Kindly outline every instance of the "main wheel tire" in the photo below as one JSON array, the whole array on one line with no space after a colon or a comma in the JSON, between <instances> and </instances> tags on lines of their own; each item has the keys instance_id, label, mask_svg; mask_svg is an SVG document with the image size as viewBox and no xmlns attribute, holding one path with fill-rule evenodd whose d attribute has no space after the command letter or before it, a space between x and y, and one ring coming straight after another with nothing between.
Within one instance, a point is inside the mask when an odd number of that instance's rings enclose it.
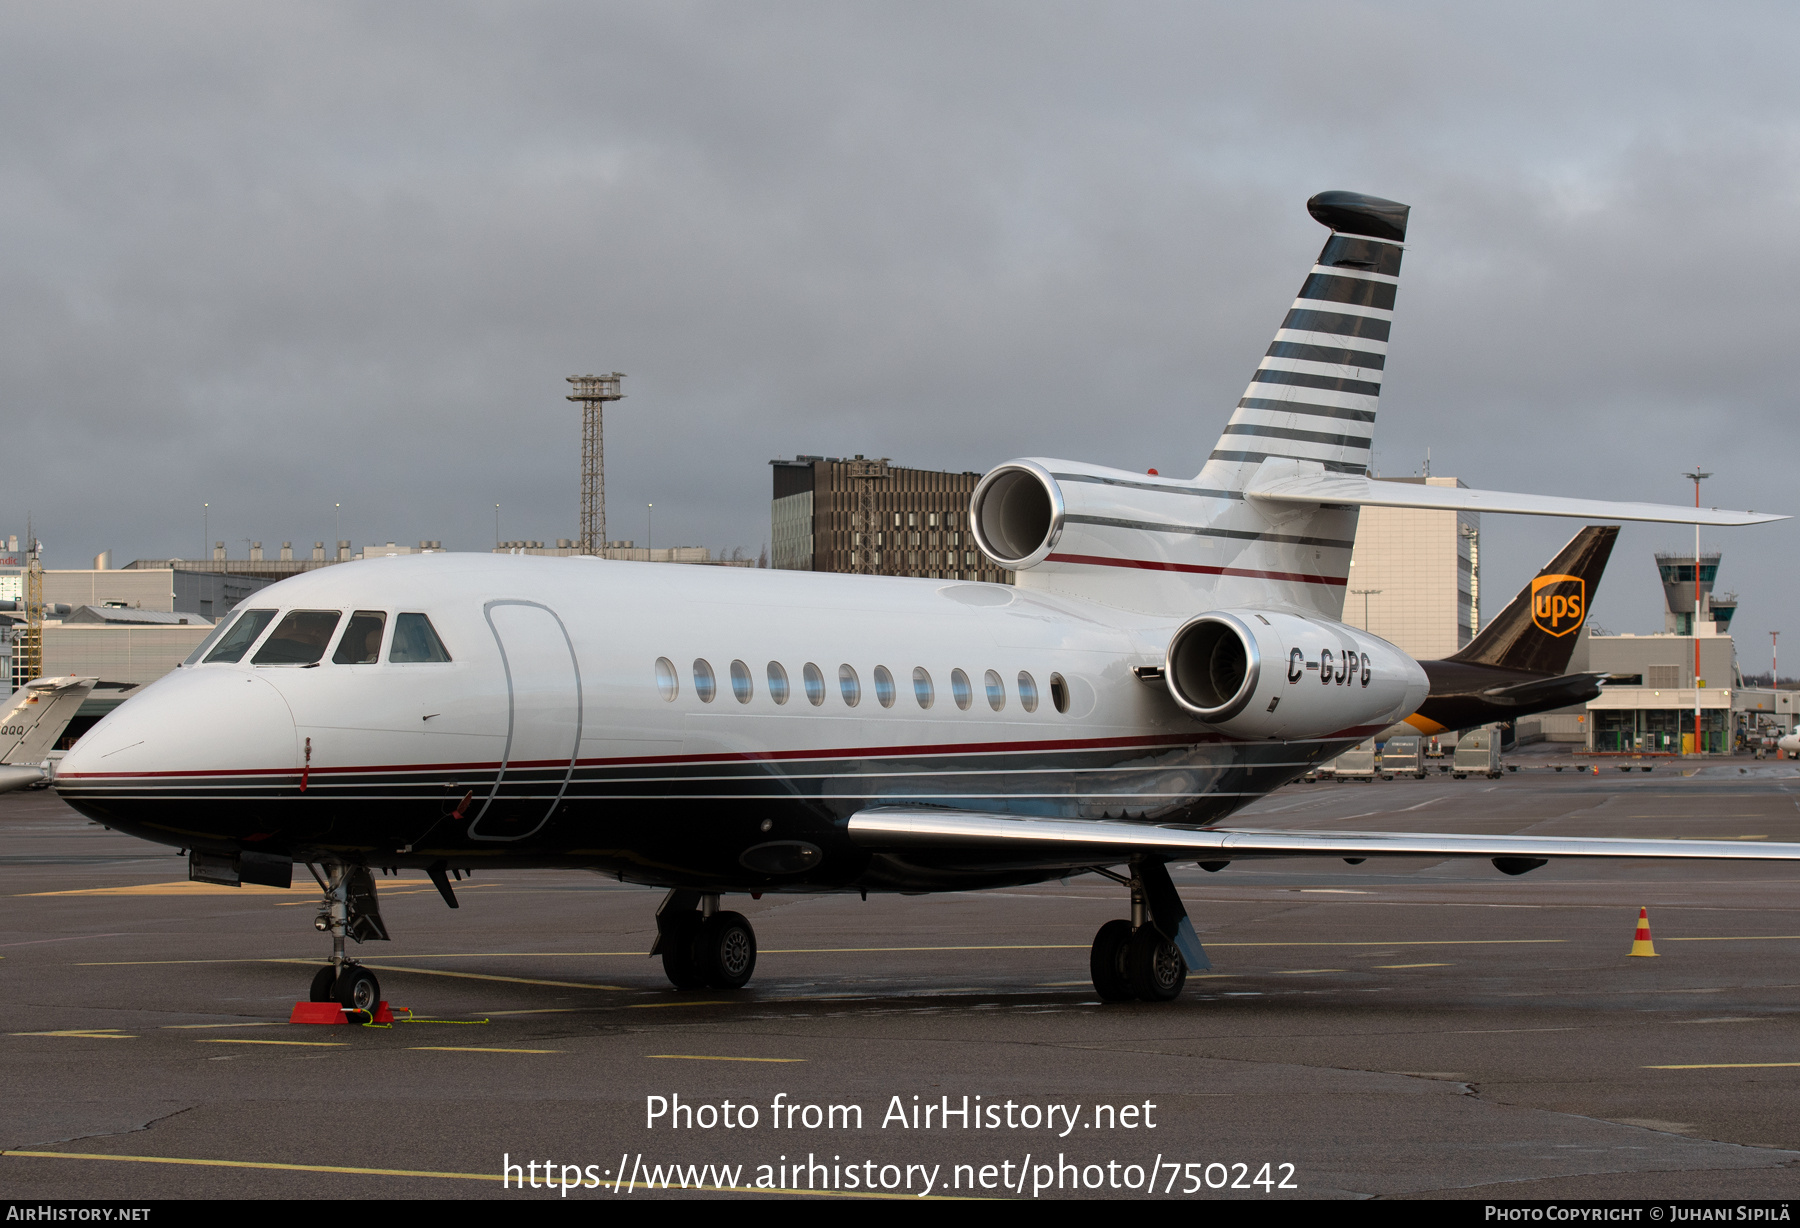
<instances>
[{"instance_id":1,"label":"main wheel tire","mask_svg":"<svg viewBox=\"0 0 1800 1228\"><path fill-rule=\"evenodd\" d=\"M1115 919L1104 924L1095 935L1090 954L1090 970L1094 988L1103 1002L1115 1002L1131 1000L1135 996L1126 967L1126 956L1132 933L1130 921L1122 919Z\"/></svg>"},{"instance_id":2,"label":"main wheel tire","mask_svg":"<svg viewBox=\"0 0 1800 1228\"><path fill-rule=\"evenodd\" d=\"M1141 926L1131 937L1126 954L1126 967L1132 991L1137 998L1145 1002L1170 1001L1179 995L1185 983L1187 968L1177 948L1150 925Z\"/></svg>"},{"instance_id":3,"label":"main wheel tire","mask_svg":"<svg viewBox=\"0 0 1800 1228\"><path fill-rule=\"evenodd\" d=\"M346 1009L368 1012L372 1017L381 1000L379 983L373 973L359 966L349 965L336 977L331 996Z\"/></svg>"},{"instance_id":4,"label":"main wheel tire","mask_svg":"<svg viewBox=\"0 0 1800 1228\"><path fill-rule=\"evenodd\" d=\"M693 965L706 986L716 989L737 989L746 984L753 974L757 953L754 931L746 918L737 912L719 912L704 920L696 931L691 944Z\"/></svg>"},{"instance_id":5,"label":"main wheel tire","mask_svg":"<svg viewBox=\"0 0 1800 1228\"><path fill-rule=\"evenodd\" d=\"M332 965L327 965L318 970L310 984L309 1001L316 1003L335 1001L332 991L338 973L337 968Z\"/></svg>"},{"instance_id":6,"label":"main wheel tire","mask_svg":"<svg viewBox=\"0 0 1800 1228\"><path fill-rule=\"evenodd\" d=\"M701 988L705 983L705 978L696 966L693 953L693 941L703 919L697 911L684 915L672 930L662 935L661 953L665 974L675 989Z\"/></svg>"}]
</instances>

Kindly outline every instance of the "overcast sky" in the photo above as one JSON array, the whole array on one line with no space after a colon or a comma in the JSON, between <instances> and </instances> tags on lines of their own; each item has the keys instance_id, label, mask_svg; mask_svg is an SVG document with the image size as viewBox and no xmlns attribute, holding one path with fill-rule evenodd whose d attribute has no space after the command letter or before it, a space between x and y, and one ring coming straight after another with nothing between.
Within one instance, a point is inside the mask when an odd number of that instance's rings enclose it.
<instances>
[{"instance_id":1,"label":"overcast sky","mask_svg":"<svg viewBox=\"0 0 1800 1228\"><path fill-rule=\"evenodd\" d=\"M768 535L769 457L860 452L919 466L980 470L1022 454L1196 473L1322 241L1303 201L1326 187L1370 192L1414 206L1376 448L1382 474L1447 473L1488 488L1676 502L1693 498L1683 469L1713 470L1705 503L1800 512L1793 361L1800 280L1800 11L1790 5L1018 4L500 4L0 3L0 527L20 534L30 511L55 567L200 552L207 501L212 537L234 543L351 539L491 547L497 502L504 538L575 535L580 428L563 376L621 369L628 397L608 410L609 535L645 540L645 503L656 503L655 542L760 549ZM1767 668L1768 630L1800 625L1800 522L1706 535L1726 552L1720 587L1742 593L1740 648L1746 669ZM1612 631L1662 629L1652 549L1692 541L1672 526L1626 528L1593 614ZM1573 522L1490 517L1484 527L1484 613L1491 615L1577 526Z\"/></svg>"}]
</instances>

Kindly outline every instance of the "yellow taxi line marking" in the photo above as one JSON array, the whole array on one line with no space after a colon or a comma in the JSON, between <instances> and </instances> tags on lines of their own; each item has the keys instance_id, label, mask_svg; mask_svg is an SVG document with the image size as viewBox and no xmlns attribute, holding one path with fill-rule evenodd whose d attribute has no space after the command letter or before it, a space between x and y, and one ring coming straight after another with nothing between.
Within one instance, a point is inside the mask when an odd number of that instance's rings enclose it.
<instances>
[{"instance_id":1,"label":"yellow taxi line marking","mask_svg":"<svg viewBox=\"0 0 1800 1228\"><path fill-rule=\"evenodd\" d=\"M286 1026L285 1023L272 1021L246 1021L248 1022L171 1025L160 1025L163 1030L184 1030L256 1027L277 1026Z\"/></svg>"},{"instance_id":2,"label":"yellow taxi line marking","mask_svg":"<svg viewBox=\"0 0 1800 1228\"><path fill-rule=\"evenodd\" d=\"M488 1047L454 1046L408 1046L409 1051L441 1051L464 1052L497 1053L549 1054L561 1053L557 1050Z\"/></svg>"},{"instance_id":3,"label":"yellow taxi line marking","mask_svg":"<svg viewBox=\"0 0 1800 1228\"><path fill-rule=\"evenodd\" d=\"M9 1034L15 1036L36 1036L111 1039L135 1039L135 1035L122 1033L120 1029L72 1029L31 1032L18 1032Z\"/></svg>"},{"instance_id":4,"label":"yellow taxi line marking","mask_svg":"<svg viewBox=\"0 0 1800 1228\"><path fill-rule=\"evenodd\" d=\"M1800 940L1800 935L1765 935L1763 936L1736 936L1722 937L1704 936L1682 937L1672 937L1661 939L1668 942L1685 941L1750 941L1773 940Z\"/></svg>"},{"instance_id":5,"label":"yellow taxi line marking","mask_svg":"<svg viewBox=\"0 0 1800 1228\"><path fill-rule=\"evenodd\" d=\"M1763 1062L1761 1063L1725 1063L1645 1066L1644 1069L1678 1070L1711 1069L1757 1068L1800 1067L1800 1062Z\"/></svg>"},{"instance_id":6,"label":"yellow taxi line marking","mask_svg":"<svg viewBox=\"0 0 1800 1228\"><path fill-rule=\"evenodd\" d=\"M1416 963L1414 964L1380 965L1374 967L1378 969L1390 970L1454 966L1448 963Z\"/></svg>"},{"instance_id":7,"label":"yellow taxi line marking","mask_svg":"<svg viewBox=\"0 0 1800 1228\"><path fill-rule=\"evenodd\" d=\"M284 1040L272 1040L241 1038L200 1038L195 1043L292 1046L307 1047L344 1047L349 1042L311 1042Z\"/></svg>"},{"instance_id":8,"label":"yellow taxi line marking","mask_svg":"<svg viewBox=\"0 0 1800 1228\"><path fill-rule=\"evenodd\" d=\"M641 1009L688 1006L704 1006L732 1004L727 1000L696 1000L692 1001L673 1001L640 1003L630 1004L628 1008Z\"/></svg>"},{"instance_id":9,"label":"yellow taxi line marking","mask_svg":"<svg viewBox=\"0 0 1800 1228\"><path fill-rule=\"evenodd\" d=\"M1206 946L1228 948L1389 947L1563 944L1572 940L1560 938L1465 940L1403 940L1336 942L1221 942L1206 939ZM760 955L816 953L854 953L1009 950L1087 950L1091 944L991 945L760 949ZM468 958L525 958L627 956L644 959L644 951L626 952L454 953L381 957L387 961ZM107 961L80 962L75 967L188 965L247 963L319 964L318 959L224 959L202 960ZM389 963L385 970L445 976L474 976L485 979L554 986L630 991L629 987L525 979L396 967ZM1659 941L1792 940L1800 935L1738 938L1659 938Z\"/></svg>"},{"instance_id":10,"label":"yellow taxi line marking","mask_svg":"<svg viewBox=\"0 0 1800 1228\"><path fill-rule=\"evenodd\" d=\"M487 1012L493 1016L503 1016L526 1015L557 1013L574 1013L581 1008L538 1008L533 1009Z\"/></svg>"},{"instance_id":11,"label":"yellow taxi line marking","mask_svg":"<svg viewBox=\"0 0 1800 1228\"><path fill-rule=\"evenodd\" d=\"M1281 975L1306 975L1310 974L1344 972L1349 970L1343 969L1299 969L1297 970L1276 970L1276 974Z\"/></svg>"},{"instance_id":12,"label":"yellow taxi line marking","mask_svg":"<svg viewBox=\"0 0 1800 1228\"><path fill-rule=\"evenodd\" d=\"M559 981L462 972L447 970L426 969L376 964L361 965L372 970L465 979L555 987L575 988L619 992L637 992L628 987L614 985ZM309 963L317 961L292 960L275 962Z\"/></svg>"},{"instance_id":13,"label":"yellow taxi line marking","mask_svg":"<svg viewBox=\"0 0 1800 1228\"><path fill-rule=\"evenodd\" d=\"M0 1156L22 1158L44 1158L282 1171L484 1181L505 1181L505 1175L288 1163L91 1153L74 1153L28 1150L0 1150ZM729 1187L692 1185L685 1187L688 1191L861 1199L919 1201L921 1195L901 1193L836 1191L793 1188ZM640 1190L663 1189L648 1182L623 1181L615 1187L611 1182L604 1183L600 1189ZM925 1200L968 1200L942 1195L926 1195ZM680 1188L672 1182L669 1188Z\"/></svg>"},{"instance_id":14,"label":"yellow taxi line marking","mask_svg":"<svg viewBox=\"0 0 1800 1228\"><path fill-rule=\"evenodd\" d=\"M770 1063L803 1063L807 1059L694 1055L660 1054L658 1055L646 1055L646 1059L671 1060L689 1060Z\"/></svg>"},{"instance_id":15,"label":"yellow taxi line marking","mask_svg":"<svg viewBox=\"0 0 1800 1228\"><path fill-rule=\"evenodd\" d=\"M305 1172L495 1181L503 1179L500 1175L431 1171L230 1160L22 1150L0 1150L0 1156L88 1160Z\"/></svg>"}]
</instances>

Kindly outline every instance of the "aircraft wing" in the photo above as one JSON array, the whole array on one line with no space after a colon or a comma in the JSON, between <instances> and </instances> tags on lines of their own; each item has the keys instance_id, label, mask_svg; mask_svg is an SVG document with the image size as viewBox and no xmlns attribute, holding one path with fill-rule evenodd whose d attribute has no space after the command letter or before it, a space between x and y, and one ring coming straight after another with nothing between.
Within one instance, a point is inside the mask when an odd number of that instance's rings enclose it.
<instances>
[{"instance_id":1,"label":"aircraft wing","mask_svg":"<svg viewBox=\"0 0 1800 1228\"><path fill-rule=\"evenodd\" d=\"M1552 516L1605 521L1640 521L1739 527L1788 519L1785 515L1668 505L1569 498L1395 482L1323 471L1321 467L1302 462L1266 460L1251 477L1244 494L1250 502L1273 504L1374 506Z\"/></svg>"},{"instance_id":2,"label":"aircraft wing","mask_svg":"<svg viewBox=\"0 0 1800 1228\"><path fill-rule=\"evenodd\" d=\"M848 820L849 835L860 845L878 851L966 850L1011 851L1020 854L1018 861L1040 864L1109 864L1143 853L1199 862L1301 856L1364 858L1390 856L1483 857L1495 859L1503 870L1516 874L1548 859L1564 857L1800 861L1800 843L1750 842L1711 840L1563 837L1343 831L1285 831L1245 828L1189 828L1130 822L1017 817L922 807L880 807L861 811Z\"/></svg>"}]
</instances>

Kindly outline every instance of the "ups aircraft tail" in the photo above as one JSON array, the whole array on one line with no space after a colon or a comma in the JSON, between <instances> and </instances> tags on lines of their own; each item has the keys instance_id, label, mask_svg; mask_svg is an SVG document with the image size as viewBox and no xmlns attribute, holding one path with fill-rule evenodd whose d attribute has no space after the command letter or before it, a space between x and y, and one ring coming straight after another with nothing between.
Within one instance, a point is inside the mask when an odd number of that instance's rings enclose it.
<instances>
[{"instance_id":1,"label":"ups aircraft tail","mask_svg":"<svg viewBox=\"0 0 1800 1228\"><path fill-rule=\"evenodd\" d=\"M1618 525L1585 526L1560 551L1468 645L1448 659L1463 663L1554 675L1565 671L1618 535Z\"/></svg>"},{"instance_id":2,"label":"ups aircraft tail","mask_svg":"<svg viewBox=\"0 0 1800 1228\"><path fill-rule=\"evenodd\" d=\"M1618 533L1618 526L1585 526L1466 648L1448 658L1421 662L1430 681L1430 692L1416 713L1403 722L1418 732L1432 734L1516 718L1588 701L1599 693L1598 674L1565 672Z\"/></svg>"}]
</instances>

